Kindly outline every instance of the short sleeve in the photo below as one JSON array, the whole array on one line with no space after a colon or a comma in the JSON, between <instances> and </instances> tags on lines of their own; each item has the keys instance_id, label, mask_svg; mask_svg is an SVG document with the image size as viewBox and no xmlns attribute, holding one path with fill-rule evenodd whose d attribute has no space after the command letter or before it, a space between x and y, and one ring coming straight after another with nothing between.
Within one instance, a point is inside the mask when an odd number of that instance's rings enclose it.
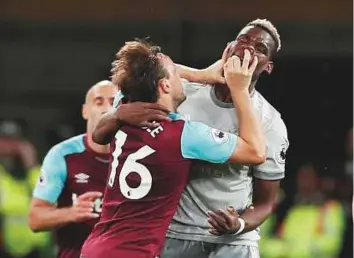
<instances>
[{"instance_id":1,"label":"short sleeve","mask_svg":"<svg viewBox=\"0 0 354 258\"><path fill-rule=\"evenodd\" d=\"M287 135L287 130L285 125L283 121L280 117L277 117L272 124L265 134L267 143L266 156L266 161L262 164L254 167L254 176L257 178L267 180L278 180L284 178L285 174L285 169L286 153L289 146L289 143Z\"/></svg>"},{"instance_id":2,"label":"short sleeve","mask_svg":"<svg viewBox=\"0 0 354 258\"><path fill-rule=\"evenodd\" d=\"M198 122L186 121L183 130L181 140L181 150L183 158L192 159L197 159L214 163L224 163L230 158L234 151L236 147L237 140L237 136L229 133L225 132L209 127L204 124Z\"/></svg>"},{"instance_id":3,"label":"short sleeve","mask_svg":"<svg viewBox=\"0 0 354 258\"><path fill-rule=\"evenodd\" d=\"M54 146L47 154L44 159L43 164L41 168L40 176L36 185L33 193L33 197L52 203L55 203L60 195L64 187L66 181L67 175L67 169L66 165L65 158L62 154L59 146Z\"/></svg>"},{"instance_id":4,"label":"short sleeve","mask_svg":"<svg viewBox=\"0 0 354 258\"><path fill-rule=\"evenodd\" d=\"M117 108L119 104L124 96L121 91L118 91L116 95L115 96L113 103L113 108Z\"/></svg>"}]
</instances>

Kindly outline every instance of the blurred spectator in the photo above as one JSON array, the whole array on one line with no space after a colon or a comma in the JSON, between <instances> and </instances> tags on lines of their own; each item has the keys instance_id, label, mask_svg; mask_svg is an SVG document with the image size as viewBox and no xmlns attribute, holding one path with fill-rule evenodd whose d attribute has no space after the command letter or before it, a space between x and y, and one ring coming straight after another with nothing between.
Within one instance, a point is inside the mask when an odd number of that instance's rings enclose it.
<instances>
[{"instance_id":1,"label":"blurred spectator","mask_svg":"<svg viewBox=\"0 0 354 258\"><path fill-rule=\"evenodd\" d=\"M345 169L345 173L349 178L353 178L353 128L352 128L348 131L346 141L346 152Z\"/></svg>"},{"instance_id":2,"label":"blurred spectator","mask_svg":"<svg viewBox=\"0 0 354 258\"><path fill-rule=\"evenodd\" d=\"M342 238L345 225L345 215L343 207L340 202L326 196L320 189L321 181L317 174L315 167L311 164L305 164L298 170L296 181L296 192L293 205L289 210L284 220L279 228L275 229L271 227L276 227L274 215L261 227L261 234L262 238L260 244L261 256L265 258L308 258L312 257L331 258L338 257L342 244Z\"/></svg>"},{"instance_id":3,"label":"blurred spectator","mask_svg":"<svg viewBox=\"0 0 354 258\"><path fill-rule=\"evenodd\" d=\"M21 128L16 122L10 121L3 121L0 125L0 220L0 257L13 258L36 258L40 257L42 248L48 243L49 235L45 234L36 235L29 229L27 220L32 190L35 184L39 174L39 170L35 148L31 143L22 139L22 132Z\"/></svg>"},{"instance_id":4,"label":"blurred spectator","mask_svg":"<svg viewBox=\"0 0 354 258\"><path fill-rule=\"evenodd\" d=\"M353 127L348 132L346 136L346 140L345 145L346 155L343 166L344 168L344 177L340 181L338 186L336 190L338 191L339 195L345 206L346 213L347 219L347 225L345 233L343 238L344 240L342 251L340 257L342 258L353 257L353 218L354 214L353 209L353 182L354 184L353 177Z\"/></svg>"}]
</instances>

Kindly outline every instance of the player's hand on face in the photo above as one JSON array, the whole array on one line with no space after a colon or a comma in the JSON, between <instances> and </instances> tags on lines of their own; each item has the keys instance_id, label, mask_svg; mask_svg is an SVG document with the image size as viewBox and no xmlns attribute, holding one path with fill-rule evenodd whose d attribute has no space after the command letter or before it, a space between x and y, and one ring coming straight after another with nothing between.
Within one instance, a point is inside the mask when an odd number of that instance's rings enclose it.
<instances>
[{"instance_id":1,"label":"player's hand on face","mask_svg":"<svg viewBox=\"0 0 354 258\"><path fill-rule=\"evenodd\" d=\"M172 121L168 116L169 110L165 107L161 105L155 103L135 102L133 103L122 104L117 110L117 117L122 121L128 124L133 126L144 127L149 127L151 128L159 126L158 121ZM157 122L151 122L155 120Z\"/></svg>"},{"instance_id":2,"label":"player's hand on face","mask_svg":"<svg viewBox=\"0 0 354 258\"><path fill-rule=\"evenodd\" d=\"M237 232L240 227L240 224L238 220L239 216L237 212L233 207L229 206L225 211L221 209L215 212L211 211L208 212L208 214L209 232L214 235L233 234Z\"/></svg>"},{"instance_id":3,"label":"player's hand on face","mask_svg":"<svg viewBox=\"0 0 354 258\"><path fill-rule=\"evenodd\" d=\"M102 197L102 193L100 192L95 192L91 191L93 192L87 192L81 195L74 201L73 205L70 209L70 215L72 219L72 222L77 223L96 218L98 218L100 214L94 213L94 203L98 198Z\"/></svg>"},{"instance_id":4,"label":"player's hand on face","mask_svg":"<svg viewBox=\"0 0 354 258\"><path fill-rule=\"evenodd\" d=\"M251 57L249 50L245 49L243 61L241 61L239 57L235 55L231 56L226 62L224 66L224 74L228 87L232 90L248 90L251 83L252 76L255 70L258 63L258 59L256 55L250 65Z\"/></svg>"},{"instance_id":5,"label":"player's hand on face","mask_svg":"<svg viewBox=\"0 0 354 258\"><path fill-rule=\"evenodd\" d=\"M223 52L221 59L220 59L213 64L208 67L209 68L204 69L205 75L206 80L205 78L206 83L211 84L226 84L226 81L223 74L223 69L226 62L227 62L231 43L228 43Z\"/></svg>"}]
</instances>

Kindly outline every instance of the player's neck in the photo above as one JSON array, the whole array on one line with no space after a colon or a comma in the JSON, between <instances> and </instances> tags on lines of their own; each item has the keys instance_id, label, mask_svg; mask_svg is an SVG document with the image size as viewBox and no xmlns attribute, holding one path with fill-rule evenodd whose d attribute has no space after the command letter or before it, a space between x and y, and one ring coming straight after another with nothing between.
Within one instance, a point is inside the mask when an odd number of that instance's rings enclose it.
<instances>
[{"instance_id":1,"label":"player's neck","mask_svg":"<svg viewBox=\"0 0 354 258\"><path fill-rule=\"evenodd\" d=\"M169 110L172 112L176 112L177 108L176 108L177 106L170 98L166 97L167 98L161 97L160 97L157 102L157 104L163 105L164 106Z\"/></svg>"},{"instance_id":2,"label":"player's neck","mask_svg":"<svg viewBox=\"0 0 354 258\"><path fill-rule=\"evenodd\" d=\"M217 86L219 87L215 87L215 94L217 98L221 101L225 103L233 103L233 101L230 92L229 88L226 86ZM252 93L254 92L256 83L258 81L253 81L250 86L249 88L249 92Z\"/></svg>"},{"instance_id":3,"label":"player's neck","mask_svg":"<svg viewBox=\"0 0 354 258\"><path fill-rule=\"evenodd\" d=\"M107 145L101 145L94 142L92 138L92 133L88 132L87 133L87 143L90 149L99 154L106 154L110 152L110 148L109 144Z\"/></svg>"}]
</instances>

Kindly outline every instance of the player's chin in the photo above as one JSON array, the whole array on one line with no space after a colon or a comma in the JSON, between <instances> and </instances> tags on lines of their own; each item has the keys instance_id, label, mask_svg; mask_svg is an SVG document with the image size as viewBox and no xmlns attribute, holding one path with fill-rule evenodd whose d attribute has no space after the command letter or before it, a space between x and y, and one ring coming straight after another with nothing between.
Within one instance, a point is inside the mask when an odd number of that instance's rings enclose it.
<instances>
[{"instance_id":1,"label":"player's chin","mask_svg":"<svg viewBox=\"0 0 354 258\"><path fill-rule=\"evenodd\" d=\"M177 107L183 103L186 99L186 96L183 94L181 94L177 100L176 103L177 101Z\"/></svg>"}]
</instances>

